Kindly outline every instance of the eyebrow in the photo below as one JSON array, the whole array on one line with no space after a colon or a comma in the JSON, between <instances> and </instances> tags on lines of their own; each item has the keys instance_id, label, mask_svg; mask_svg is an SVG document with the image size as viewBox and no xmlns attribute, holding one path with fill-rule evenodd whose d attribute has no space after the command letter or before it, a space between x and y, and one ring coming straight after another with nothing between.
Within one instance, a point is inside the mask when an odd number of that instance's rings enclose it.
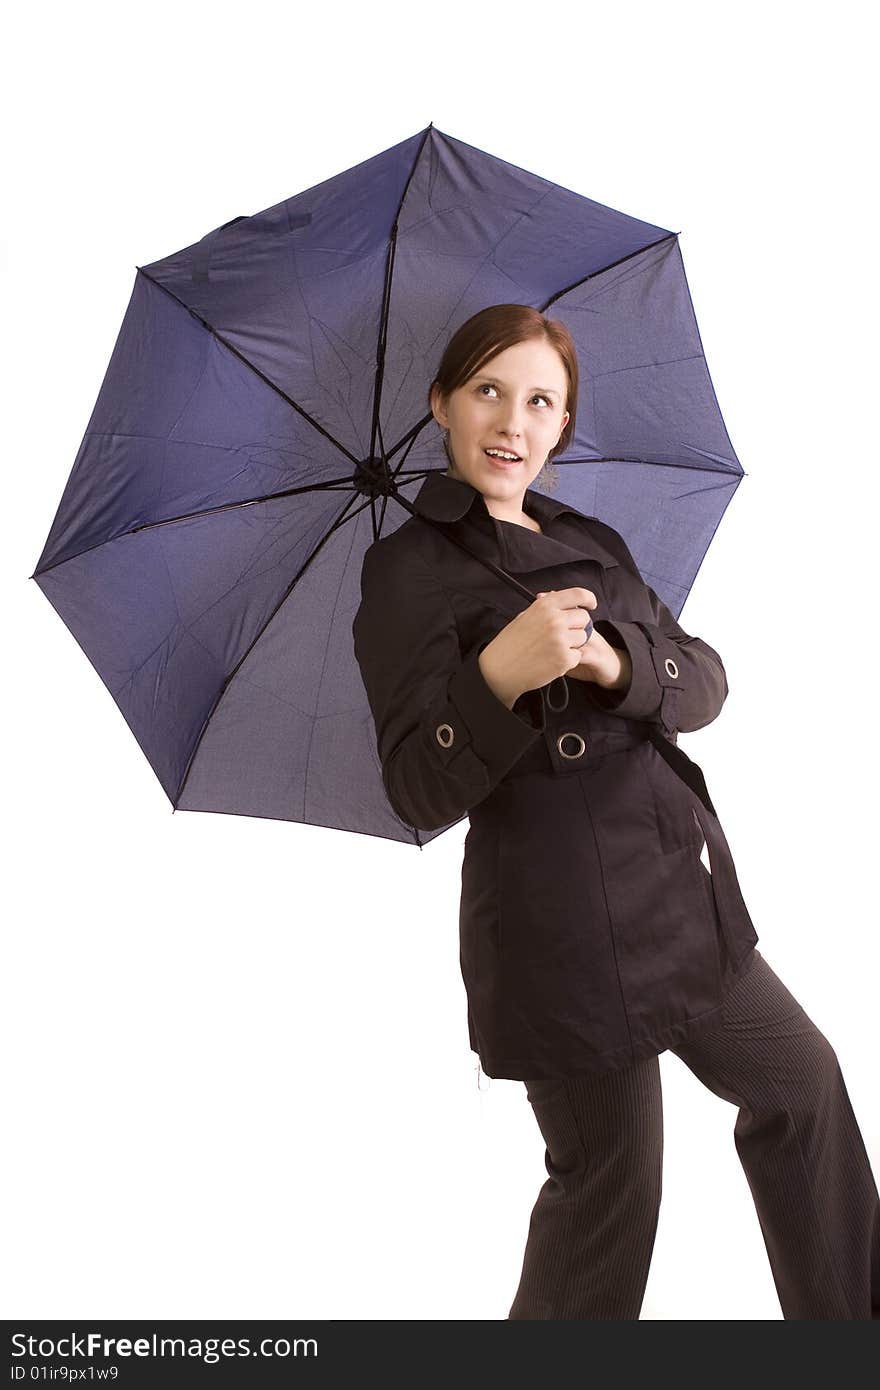
<instances>
[{"instance_id":1,"label":"eyebrow","mask_svg":"<svg viewBox=\"0 0 880 1390\"><path fill-rule=\"evenodd\" d=\"M538 386L534 386L529 389L533 392L536 391L549 396L560 396L559 392L552 389ZM499 380L483 376L478 376L475 380L498 386L504 385Z\"/></svg>"}]
</instances>

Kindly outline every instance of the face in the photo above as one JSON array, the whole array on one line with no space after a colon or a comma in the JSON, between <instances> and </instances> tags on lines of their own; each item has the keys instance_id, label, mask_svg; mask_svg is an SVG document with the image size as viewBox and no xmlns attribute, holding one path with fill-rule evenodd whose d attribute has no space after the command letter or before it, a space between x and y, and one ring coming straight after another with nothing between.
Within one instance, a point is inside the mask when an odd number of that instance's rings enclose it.
<instances>
[{"instance_id":1,"label":"face","mask_svg":"<svg viewBox=\"0 0 880 1390\"><path fill-rule=\"evenodd\" d=\"M435 386L431 397L432 411L440 426L449 430L449 450L454 461L448 475L464 480L483 494L489 511L499 517L520 517L523 494L545 464L549 451L555 447L570 417L565 408L568 379L562 359L549 341L538 339L515 344L489 360L444 402ZM520 461L509 463L486 454L488 447L518 454Z\"/></svg>"}]
</instances>

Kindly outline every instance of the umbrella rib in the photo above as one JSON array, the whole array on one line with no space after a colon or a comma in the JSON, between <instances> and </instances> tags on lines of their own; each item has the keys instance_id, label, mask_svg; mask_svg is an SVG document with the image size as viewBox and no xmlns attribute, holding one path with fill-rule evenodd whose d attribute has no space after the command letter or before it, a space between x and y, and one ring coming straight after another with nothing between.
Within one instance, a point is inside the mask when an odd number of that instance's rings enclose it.
<instances>
[{"instance_id":1,"label":"umbrella rib","mask_svg":"<svg viewBox=\"0 0 880 1390\"><path fill-rule=\"evenodd\" d=\"M119 535L128 535L185 520L208 516L228 510L232 510L288 497L322 491L345 491L353 489L351 475L327 480L323 482L304 485L244 499L169 517L135 526ZM427 475L433 469L424 468L416 470L406 470L406 476L409 480ZM397 477L402 470L398 469L392 476Z\"/></svg>"},{"instance_id":2,"label":"umbrella rib","mask_svg":"<svg viewBox=\"0 0 880 1390\"><path fill-rule=\"evenodd\" d=\"M233 510L281 499L286 497L324 491L339 491L352 490L351 474L344 477L331 479L322 482L307 484L249 498L242 499L208 508L203 508L192 512L141 524L121 534L132 534L184 520L208 516L228 510Z\"/></svg>"},{"instance_id":3,"label":"umbrella rib","mask_svg":"<svg viewBox=\"0 0 880 1390\"><path fill-rule=\"evenodd\" d=\"M359 506L353 506L358 495L352 491L352 496L306 558L269 614L221 685L204 720L198 736L190 753L174 802L176 808L183 793L194 760L207 729L229 685L304 573L336 530L357 516L367 507L373 507L375 498L367 496ZM373 516L375 532L375 510Z\"/></svg>"},{"instance_id":4,"label":"umbrella rib","mask_svg":"<svg viewBox=\"0 0 880 1390\"><path fill-rule=\"evenodd\" d=\"M430 125L424 132L414 156L410 170L401 194L396 215L390 230L377 346L376 370L370 440L370 457L374 458L377 435L381 441L380 413L389 317L399 221L403 206L423 149L431 131ZM382 461L386 462L383 449Z\"/></svg>"},{"instance_id":5,"label":"umbrella rib","mask_svg":"<svg viewBox=\"0 0 880 1390\"><path fill-rule=\"evenodd\" d=\"M193 762L209 724L231 682L305 571L344 520L351 519L344 514L352 507L355 497L354 492L340 514L320 539L306 558L284 592L222 683L216 694L191 751L174 802L176 808L183 793ZM349 514L354 516L370 502L368 498L361 507Z\"/></svg>"},{"instance_id":6,"label":"umbrella rib","mask_svg":"<svg viewBox=\"0 0 880 1390\"><path fill-rule=\"evenodd\" d=\"M616 454L609 456L586 456L570 458L557 458L553 460L554 466L563 467L576 464L625 463L637 464L648 467L669 468L681 468L693 471L727 473L738 478L744 475L734 466L727 468L719 466L711 467L705 463L692 464L670 460L664 460ZM392 458L404 442L414 443L415 435L434 418L430 413L408 432L387 454L387 458ZM426 473L434 470L426 469Z\"/></svg>"},{"instance_id":7,"label":"umbrella rib","mask_svg":"<svg viewBox=\"0 0 880 1390\"><path fill-rule=\"evenodd\" d=\"M278 492L228 503L139 525L100 541L35 572L31 578L46 574L57 568L112 542L137 533L181 521L208 516L222 511L241 508L290 496L320 491L352 491L352 480L350 474L345 477L283 490ZM410 470L397 470L393 476L405 476L406 481L413 481L426 476L435 469L423 468Z\"/></svg>"},{"instance_id":8,"label":"umbrella rib","mask_svg":"<svg viewBox=\"0 0 880 1390\"><path fill-rule=\"evenodd\" d=\"M168 295L194 318L219 342L231 352L251 371L260 377L263 382L278 395L318 432L343 453L355 465L360 461L343 444L325 429L318 422L278 385L243 354L208 321L159 280L138 266L137 270L151 283Z\"/></svg>"},{"instance_id":9,"label":"umbrella rib","mask_svg":"<svg viewBox=\"0 0 880 1390\"><path fill-rule=\"evenodd\" d=\"M588 457L553 460L554 466L564 467L568 465L590 463L626 463L658 468L677 468L693 471L720 473L727 475L736 480L744 476L736 467L727 468L716 466L710 466L705 463L695 464L671 460L651 459L621 455L612 456Z\"/></svg>"},{"instance_id":10,"label":"umbrella rib","mask_svg":"<svg viewBox=\"0 0 880 1390\"><path fill-rule=\"evenodd\" d=\"M547 309L560 298L594 278L606 274L617 267L655 247L677 239L679 233L668 233L652 242L637 248L614 261L597 269L561 288L547 299L541 311L546 314Z\"/></svg>"},{"instance_id":11,"label":"umbrella rib","mask_svg":"<svg viewBox=\"0 0 880 1390\"><path fill-rule=\"evenodd\" d=\"M687 354L679 358L669 359L665 358L657 362L650 361L646 362L637 362L621 367L591 373L591 379L595 381L603 378L635 371L641 371L661 366L666 367L689 361L704 360L703 354L700 352Z\"/></svg>"}]
</instances>

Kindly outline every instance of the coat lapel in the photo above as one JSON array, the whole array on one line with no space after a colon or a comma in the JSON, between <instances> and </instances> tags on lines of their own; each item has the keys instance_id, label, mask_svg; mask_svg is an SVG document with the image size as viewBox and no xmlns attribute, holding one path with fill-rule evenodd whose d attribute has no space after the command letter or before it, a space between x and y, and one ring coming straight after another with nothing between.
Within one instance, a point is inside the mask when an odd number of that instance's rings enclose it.
<instances>
[{"instance_id":1,"label":"coat lapel","mask_svg":"<svg viewBox=\"0 0 880 1390\"><path fill-rule=\"evenodd\" d=\"M620 563L591 533L588 517L572 506L530 489L524 493L523 510L541 524L541 534L519 524L496 519L489 511L482 494L474 487L439 470L428 475L413 502L414 509L426 519L449 527L477 554L489 559L512 574L534 571L557 565L574 565L586 559L595 561L607 568Z\"/></svg>"}]
</instances>

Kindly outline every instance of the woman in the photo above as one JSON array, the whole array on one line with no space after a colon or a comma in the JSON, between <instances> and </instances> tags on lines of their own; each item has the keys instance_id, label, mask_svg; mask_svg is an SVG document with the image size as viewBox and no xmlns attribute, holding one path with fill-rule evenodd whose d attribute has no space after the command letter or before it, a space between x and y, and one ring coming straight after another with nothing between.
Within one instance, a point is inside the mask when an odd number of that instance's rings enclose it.
<instances>
[{"instance_id":1,"label":"woman","mask_svg":"<svg viewBox=\"0 0 880 1390\"><path fill-rule=\"evenodd\" d=\"M546 1145L547 1178L534 1207L511 1319L638 1319L658 1221L663 1145L659 1053L670 1048L716 1093L740 1108L733 1134L756 1207L785 1319L869 1319L880 1316L880 1199L835 1052L761 956L725 837L698 769L677 747L677 733L702 728L718 715L728 692L722 659L707 643L686 633L641 576L623 539L613 528L530 487L573 436L578 385L576 349L565 327L526 305L493 305L464 323L449 342L429 394L430 406L444 433L449 470L430 473L414 503L417 515L371 545L364 559L361 603L353 625L356 652L373 716L385 790L397 816L416 831L435 831L470 816L462 873L460 952L471 1044L488 1076L521 1079ZM482 560L512 574L535 598L522 597Z\"/></svg>"}]
</instances>

